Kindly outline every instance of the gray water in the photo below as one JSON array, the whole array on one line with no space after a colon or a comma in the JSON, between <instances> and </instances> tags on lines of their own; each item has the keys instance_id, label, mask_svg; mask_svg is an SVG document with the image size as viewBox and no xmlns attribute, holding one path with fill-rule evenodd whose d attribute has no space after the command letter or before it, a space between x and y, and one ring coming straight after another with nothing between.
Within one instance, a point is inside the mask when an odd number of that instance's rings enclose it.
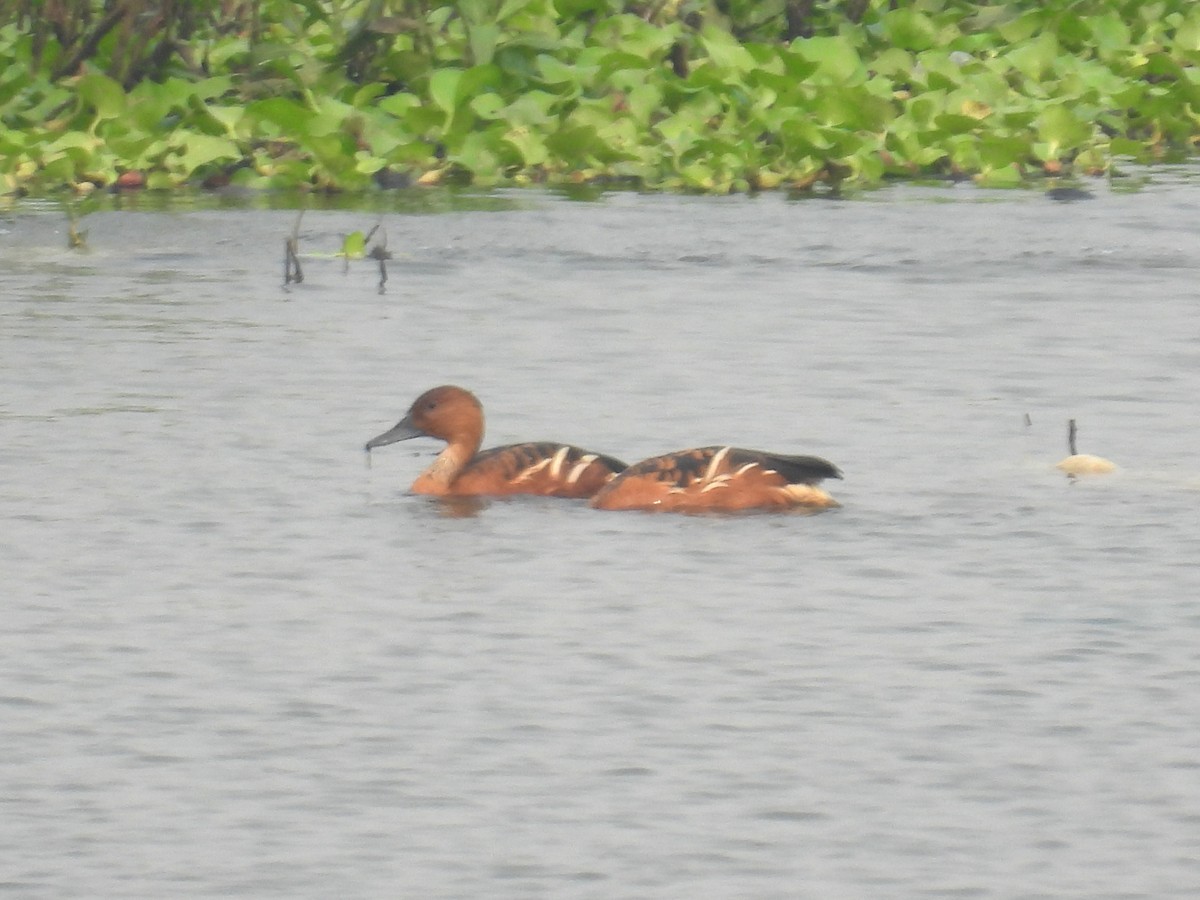
<instances>
[{"instance_id":1,"label":"gray water","mask_svg":"<svg viewBox=\"0 0 1200 900\"><path fill-rule=\"evenodd\" d=\"M383 296L372 263L330 259L344 233L376 224L376 211L309 210L299 226L306 281L283 289L282 247L294 210L109 210L84 217L88 249L68 252L60 210L27 202L0 215L0 892L14 897L809 898L1200 897L1200 316L1200 178L1184 169L1126 191L1090 184L1095 199L1058 203L1038 193L898 186L845 201L610 195L585 203L536 192L437 198L381 215L393 261ZM829 486L845 507L818 515L697 517L595 512L578 502L522 498L451 509L405 491L441 445L422 439L379 450L368 469L361 444L394 422L422 389L450 381L476 390L488 410L488 444L551 438L634 459L710 442L829 457L846 475ZM1081 450L1114 459L1117 474L1071 482L1056 470L1070 417L1079 421Z\"/></svg>"}]
</instances>

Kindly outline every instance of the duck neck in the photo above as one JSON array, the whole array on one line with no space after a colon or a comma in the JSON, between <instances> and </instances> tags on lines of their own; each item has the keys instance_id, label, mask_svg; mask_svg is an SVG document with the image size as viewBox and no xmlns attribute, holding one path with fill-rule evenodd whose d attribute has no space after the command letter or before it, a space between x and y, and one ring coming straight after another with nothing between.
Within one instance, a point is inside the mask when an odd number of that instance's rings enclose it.
<instances>
[{"instance_id":1,"label":"duck neck","mask_svg":"<svg viewBox=\"0 0 1200 900\"><path fill-rule=\"evenodd\" d=\"M411 487L414 493L439 495L451 493L455 481L477 452L480 444L480 436L468 436L450 442L434 461L417 479Z\"/></svg>"}]
</instances>

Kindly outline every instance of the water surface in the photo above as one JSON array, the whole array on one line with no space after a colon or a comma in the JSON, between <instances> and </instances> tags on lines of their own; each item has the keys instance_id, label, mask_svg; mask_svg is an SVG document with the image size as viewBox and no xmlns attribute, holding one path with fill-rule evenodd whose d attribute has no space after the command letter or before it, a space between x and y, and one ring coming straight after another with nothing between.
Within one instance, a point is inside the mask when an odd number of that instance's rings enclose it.
<instances>
[{"instance_id":1,"label":"water surface","mask_svg":"<svg viewBox=\"0 0 1200 900\"><path fill-rule=\"evenodd\" d=\"M0 629L0 894L12 896L571 897L1193 897L1200 894L1200 530L1198 255L1200 182L1186 169L1128 193L1091 185L1094 199L1061 204L1036 193L899 186L846 201L611 195L586 203L538 193L505 193L382 213L393 261L384 295L372 263L330 259L345 233L375 225L379 211L309 210L299 225L306 281L282 286L282 243L296 221L292 209L118 209L86 215L87 250L68 252L60 211L27 203L0 216L0 561L5 628ZM829 457L846 472L831 488L845 507L815 516L686 517L594 512L581 503L527 498L489 503L465 516L405 491L438 446L421 440L380 449L367 469L361 443L394 422L421 389L451 381L476 390L488 410L488 442L563 439L632 460L679 447L723 443ZM1117 461L1115 476L1070 482L1055 470L1074 416L1082 449Z\"/></svg>"}]
</instances>

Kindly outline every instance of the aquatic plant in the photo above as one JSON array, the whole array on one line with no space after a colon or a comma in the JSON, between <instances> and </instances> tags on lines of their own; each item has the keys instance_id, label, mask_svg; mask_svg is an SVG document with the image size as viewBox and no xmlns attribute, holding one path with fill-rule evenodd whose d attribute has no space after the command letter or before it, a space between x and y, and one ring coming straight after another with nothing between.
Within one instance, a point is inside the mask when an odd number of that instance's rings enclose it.
<instances>
[{"instance_id":1,"label":"aquatic plant","mask_svg":"<svg viewBox=\"0 0 1200 900\"><path fill-rule=\"evenodd\" d=\"M872 182L891 177L970 177L989 185L1015 184L1039 173L1101 174L1123 159L1151 162L1193 151L1200 116L1200 6L1183 0L1064 0L1046 4L920 0L898 6L884 0L820 3L809 0L458 0L292 0L105 3L95 0L0 2L0 191L238 184L256 188L298 187L352 191L413 183L625 182L644 187L715 192Z\"/></svg>"}]
</instances>

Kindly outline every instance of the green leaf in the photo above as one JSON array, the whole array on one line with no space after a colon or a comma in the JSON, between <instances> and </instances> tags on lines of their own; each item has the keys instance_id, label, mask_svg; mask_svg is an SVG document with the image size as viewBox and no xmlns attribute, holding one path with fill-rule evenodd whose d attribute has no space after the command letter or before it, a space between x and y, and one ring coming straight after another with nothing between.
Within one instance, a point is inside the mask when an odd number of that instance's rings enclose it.
<instances>
[{"instance_id":1,"label":"green leaf","mask_svg":"<svg viewBox=\"0 0 1200 900\"><path fill-rule=\"evenodd\" d=\"M980 125L980 121L970 116L952 113L944 113L935 117L934 122L939 130L953 134L963 134L972 132Z\"/></svg>"},{"instance_id":2,"label":"green leaf","mask_svg":"<svg viewBox=\"0 0 1200 900\"><path fill-rule=\"evenodd\" d=\"M746 72L752 70L756 65L754 58L747 49L726 30L712 26L706 26L701 33L700 42L707 56L720 69L735 72Z\"/></svg>"},{"instance_id":3,"label":"green leaf","mask_svg":"<svg viewBox=\"0 0 1200 900\"><path fill-rule=\"evenodd\" d=\"M97 119L102 120L116 118L124 112L126 105L125 92L119 83L100 73L91 73L80 78L76 88L77 94L81 101L94 111Z\"/></svg>"},{"instance_id":4,"label":"green leaf","mask_svg":"<svg viewBox=\"0 0 1200 900\"><path fill-rule=\"evenodd\" d=\"M800 54L808 61L816 64L816 70L813 74L813 78L826 82L845 84L858 84L865 80L866 69L859 56L857 48L852 45L846 37L840 35L832 37L817 36L803 41L799 40L793 42L792 49Z\"/></svg>"},{"instance_id":5,"label":"green leaf","mask_svg":"<svg viewBox=\"0 0 1200 900\"><path fill-rule=\"evenodd\" d=\"M1048 145L1049 153L1048 159L1056 159L1065 151L1077 148L1091 139L1093 135L1093 128L1090 123L1081 121L1065 103L1046 107L1039 116L1037 122L1037 138Z\"/></svg>"},{"instance_id":6,"label":"green leaf","mask_svg":"<svg viewBox=\"0 0 1200 900\"><path fill-rule=\"evenodd\" d=\"M192 134L184 136L183 152L179 155L185 172L189 176L203 166L220 161L240 160L243 154L234 142L226 138L200 134Z\"/></svg>"},{"instance_id":7,"label":"green leaf","mask_svg":"<svg viewBox=\"0 0 1200 900\"><path fill-rule=\"evenodd\" d=\"M406 92L389 95L378 101L375 107L394 117L403 118L411 108L420 106L420 101L415 95Z\"/></svg>"},{"instance_id":8,"label":"green leaf","mask_svg":"<svg viewBox=\"0 0 1200 900\"><path fill-rule=\"evenodd\" d=\"M883 18L884 32L893 46L909 50L918 51L925 50L938 45L937 29L931 19L923 13L908 7L890 10Z\"/></svg>"},{"instance_id":9,"label":"green leaf","mask_svg":"<svg viewBox=\"0 0 1200 900\"><path fill-rule=\"evenodd\" d=\"M247 107L247 111L253 118L270 122L277 126L282 133L294 136L307 133L309 124L315 115L312 110L292 99L281 97L276 97L254 103Z\"/></svg>"},{"instance_id":10,"label":"green leaf","mask_svg":"<svg viewBox=\"0 0 1200 900\"><path fill-rule=\"evenodd\" d=\"M554 112L555 105L560 102L561 97L541 90L531 90L524 93L509 105L504 112L504 116L510 124L542 126L556 119Z\"/></svg>"},{"instance_id":11,"label":"green leaf","mask_svg":"<svg viewBox=\"0 0 1200 900\"><path fill-rule=\"evenodd\" d=\"M1041 81L1052 71L1059 53L1059 46L1056 38L1052 32L1043 32L1035 38L1013 48L1007 55L1008 63L1033 81Z\"/></svg>"},{"instance_id":12,"label":"green leaf","mask_svg":"<svg viewBox=\"0 0 1200 900\"><path fill-rule=\"evenodd\" d=\"M1114 156L1121 156L1132 157L1138 159L1144 158L1147 152L1147 147L1143 142L1121 137L1115 137L1110 140L1109 151Z\"/></svg>"},{"instance_id":13,"label":"green leaf","mask_svg":"<svg viewBox=\"0 0 1200 900\"><path fill-rule=\"evenodd\" d=\"M598 141L596 129L590 125L569 125L549 135L546 140L546 144L549 150L561 159L570 162L577 162L585 160L589 151Z\"/></svg>"},{"instance_id":14,"label":"green leaf","mask_svg":"<svg viewBox=\"0 0 1200 900\"><path fill-rule=\"evenodd\" d=\"M1103 14L1091 16L1087 21L1092 36L1099 49L1110 52L1116 52L1128 49L1131 42L1131 35L1130 30L1121 17L1114 12L1110 11Z\"/></svg>"},{"instance_id":15,"label":"green leaf","mask_svg":"<svg viewBox=\"0 0 1200 900\"><path fill-rule=\"evenodd\" d=\"M499 118L508 105L498 94L489 92L477 96L470 101L469 105L476 115L483 119L492 119Z\"/></svg>"},{"instance_id":16,"label":"green leaf","mask_svg":"<svg viewBox=\"0 0 1200 900\"><path fill-rule=\"evenodd\" d=\"M344 256L348 259L361 259L365 254L365 235L360 231L355 231L348 234L344 237L340 254Z\"/></svg>"},{"instance_id":17,"label":"green leaf","mask_svg":"<svg viewBox=\"0 0 1200 900\"><path fill-rule=\"evenodd\" d=\"M429 80L429 89L431 99L436 106L446 113L447 119L453 116L457 105L457 91L463 73L461 69L451 68L442 68L434 71Z\"/></svg>"},{"instance_id":18,"label":"green leaf","mask_svg":"<svg viewBox=\"0 0 1200 900\"><path fill-rule=\"evenodd\" d=\"M523 127L511 129L505 136L505 140L515 148L520 155L525 166L530 167L542 165L548 160L548 154L545 141L540 135Z\"/></svg>"},{"instance_id":19,"label":"green leaf","mask_svg":"<svg viewBox=\"0 0 1200 900\"><path fill-rule=\"evenodd\" d=\"M501 34L499 27L493 22L468 25L468 39L472 59L476 65L488 64L492 62L496 46Z\"/></svg>"},{"instance_id":20,"label":"green leaf","mask_svg":"<svg viewBox=\"0 0 1200 900\"><path fill-rule=\"evenodd\" d=\"M543 82L553 85L558 84L576 84L576 74L573 68L548 54L540 54L536 60L537 68Z\"/></svg>"},{"instance_id":21,"label":"green leaf","mask_svg":"<svg viewBox=\"0 0 1200 900\"><path fill-rule=\"evenodd\" d=\"M976 182L985 187L1015 187L1021 184L1023 177L1019 167L1013 163L1000 168L981 170Z\"/></svg>"}]
</instances>

